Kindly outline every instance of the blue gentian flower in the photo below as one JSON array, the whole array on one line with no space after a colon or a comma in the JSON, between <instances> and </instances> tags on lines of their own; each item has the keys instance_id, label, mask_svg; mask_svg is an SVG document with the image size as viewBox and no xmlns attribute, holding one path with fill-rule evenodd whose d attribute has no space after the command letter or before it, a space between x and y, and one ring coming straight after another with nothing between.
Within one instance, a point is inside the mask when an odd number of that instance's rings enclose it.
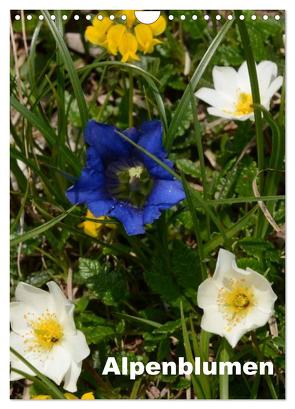
<instances>
[{"instance_id":1,"label":"blue gentian flower","mask_svg":"<svg viewBox=\"0 0 295 409\"><path fill-rule=\"evenodd\" d=\"M185 198L184 190L181 183L149 157L120 136L116 127L91 120L87 124L85 132L85 140L88 145L86 165L82 171L81 176L73 186L68 189L66 195L70 202L74 204L85 204L95 217L108 216L118 219L123 225L128 235L144 234L144 225L149 224L160 217L161 211L169 208ZM154 120L144 122L139 130L132 128L120 132L158 158L172 169L172 163L168 159L162 143L162 126L160 121Z\"/></svg>"}]
</instances>

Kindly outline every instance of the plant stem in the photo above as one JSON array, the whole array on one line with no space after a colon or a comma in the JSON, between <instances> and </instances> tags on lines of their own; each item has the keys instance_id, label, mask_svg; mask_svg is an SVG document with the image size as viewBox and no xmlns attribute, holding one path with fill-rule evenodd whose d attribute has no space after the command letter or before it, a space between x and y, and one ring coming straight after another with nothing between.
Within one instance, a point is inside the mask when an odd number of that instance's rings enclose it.
<instances>
[{"instance_id":1,"label":"plant stem","mask_svg":"<svg viewBox=\"0 0 295 409\"><path fill-rule=\"evenodd\" d=\"M133 127L133 101L134 85L133 74L131 70L129 70L129 95L128 114L128 125L129 127Z\"/></svg>"},{"instance_id":2,"label":"plant stem","mask_svg":"<svg viewBox=\"0 0 295 409\"><path fill-rule=\"evenodd\" d=\"M202 143L201 126L198 120L196 101L196 97L195 97L192 89L190 87L191 95L191 106L193 115L195 132L198 155L200 163L201 176L203 188L203 195L206 202L210 195L208 194L209 190L207 182L206 171L204 156L203 148ZM208 214L206 214L207 234L207 238L208 240L211 234L210 229L210 219Z\"/></svg>"},{"instance_id":3,"label":"plant stem","mask_svg":"<svg viewBox=\"0 0 295 409\"><path fill-rule=\"evenodd\" d=\"M186 180L182 171L181 170L181 174L183 186L185 191L186 197L188 204L189 210L191 214L192 219L197 243L197 249L199 257L200 262L201 274L202 280L206 280L207 276L206 270L204 264L203 248L203 244L200 232L200 228L196 211L196 209L193 203L189 186Z\"/></svg>"},{"instance_id":4,"label":"plant stem","mask_svg":"<svg viewBox=\"0 0 295 409\"><path fill-rule=\"evenodd\" d=\"M225 369L225 373L221 375L220 373L219 378L219 385L220 399L229 399L229 378L226 367ZM222 342L219 361L222 362L228 362L229 360L229 356L227 342L224 338Z\"/></svg>"},{"instance_id":5,"label":"plant stem","mask_svg":"<svg viewBox=\"0 0 295 409\"><path fill-rule=\"evenodd\" d=\"M236 11L235 13L237 22L246 59L248 68L251 87L253 105L254 113L256 134L257 152L258 170L260 171L264 169L264 142L262 124L262 116L261 111L257 108L256 104L260 104L260 97L259 86L254 56L247 28L245 22L242 20L240 20L240 15L243 15L242 11ZM263 193L263 176L261 172L260 181L260 192Z\"/></svg>"}]
</instances>

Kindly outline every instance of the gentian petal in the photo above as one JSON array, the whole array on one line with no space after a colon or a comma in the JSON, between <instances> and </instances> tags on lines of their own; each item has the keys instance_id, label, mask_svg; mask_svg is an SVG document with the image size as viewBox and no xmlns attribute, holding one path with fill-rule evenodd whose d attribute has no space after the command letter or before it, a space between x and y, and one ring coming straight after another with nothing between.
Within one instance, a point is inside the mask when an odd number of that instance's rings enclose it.
<instances>
[{"instance_id":1,"label":"gentian petal","mask_svg":"<svg viewBox=\"0 0 295 409\"><path fill-rule=\"evenodd\" d=\"M144 122L140 130L141 131L141 135L139 139L138 144L139 145L158 158L168 166L172 169L172 163L166 158L167 154L163 146L162 137L162 125L160 121L156 120ZM159 165L152 159L145 154L137 150L136 153L140 160L142 160L152 177L163 179L172 179L173 177L164 169Z\"/></svg>"},{"instance_id":2,"label":"gentian petal","mask_svg":"<svg viewBox=\"0 0 295 409\"><path fill-rule=\"evenodd\" d=\"M115 126L103 124L92 120L87 123L85 131L85 139L86 143L93 147L99 157L100 157L104 164L108 163L110 160L114 160L116 157L121 159L125 157L129 157L130 153L132 149L132 146L116 133L116 129ZM131 128L123 133L127 136L133 140L136 139L137 134L136 130Z\"/></svg>"},{"instance_id":3,"label":"gentian petal","mask_svg":"<svg viewBox=\"0 0 295 409\"><path fill-rule=\"evenodd\" d=\"M161 214L161 210L164 210L165 208L169 208L168 204L166 207L161 207L157 205L148 205L144 207L143 221L144 219L144 224L149 224L153 223L153 221L158 219L159 218Z\"/></svg>"},{"instance_id":4,"label":"gentian petal","mask_svg":"<svg viewBox=\"0 0 295 409\"><path fill-rule=\"evenodd\" d=\"M69 201L73 204L89 204L90 202L108 199L109 197L105 188L105 179L104 174L93 169L89 168L83 168L82 172L80 177L74 185L67 190L66 195Z\"/></svg>"},{"instance_id":5,"label":"gentian petal","mask_svg":"<svg viewBox=\"0 0 295 409\"><path fill-rule=\"evenodd\" d=\"M182 184L178 181L174 180L156 180L154 183L153 189L147 201L147 205L151 205L155 206L157 205L161 206L162 205L170 207L182 200L185 199L185 195Z\"/></svg>"},{"instance_id":6,"label":"gentian petal","mask_svg":"<svg viewBox=\"0 0 295 409\"><path fill-rule=\"evenodd\" d=\"M111 211L116 202L114 199L110 198L106 199L100 200L95 200L88 203L87 202L87 206L92 213L96 217L104 216L110 214L109 212Z\"/></svg>"},{"instance_id":7,"label":"gentian petal","mask_svg":"<svg viewBox=\"0 0 295 409\"><path fill-rule=\"evenodd\" d=\"M115 206L113 210L109 214L109 215L118 219L123 225L125 229L127 234L129 235L144 234L143 214L143 210L136 208L132 206L127 203L122 202L118 202Z\"/></svg>"}]
</instances>

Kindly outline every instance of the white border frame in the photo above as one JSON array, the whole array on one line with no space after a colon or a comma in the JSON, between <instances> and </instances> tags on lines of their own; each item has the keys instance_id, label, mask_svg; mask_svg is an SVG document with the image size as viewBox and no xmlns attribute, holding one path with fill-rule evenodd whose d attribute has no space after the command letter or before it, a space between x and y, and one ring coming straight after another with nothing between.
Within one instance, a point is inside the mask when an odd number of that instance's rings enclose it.
<instances>
[{"instance_id":1,"label":"white border frame","mask_svg":"<svg viewBox=\"0 0 295 409\"><path fill-rule=\"evenodd\" d=\"M22 10L57 9L86 10L90 9L111 10L131 9L140 10L212 10L216 9L229 10L235 9L256 10L286 10L286 24L287 32L286 36L287 60L286 68L287 76L287 99L286 103L287 133L286 151L287 155L287 218L288 222L287 261L287 318L287 399L278 401L268 400L254 400L202 401L178 401L124 400L116 401L108 400L91 402L87 401L74 401L74 405L85 408L89 405L102 405L104 409L117 405L124 408L152 405L158 407L177 406L181 404L197 407L232 407L237 405L241 407L274 406L295 407L295 395L294 391L295 379L295 343L294 330L295 326L291 320L295 306L294 290L295 286L295 266L292 248L294 241L295 215L295 194L292 198L292 183L295 179L295 162L291 155L295 150L295 131L292 118L295 112L295 105L293 95L295 91L295 79L294 46L288 47L288 38L292 44L295 38L295 4L294 0L186 0L157 0L65 0L11 0L1 4L0 25L1 56L0 75L0 115L1 119L0 154L1 199L0 204L1 225L0 246L1 275L0 296L1 320L0 375L0 401L3 408L13 408L22 404L27 408L40 406L42 401L35 401L9 400L8 380L9 376L9 235L9 31L10 9ZM43 401L47 408L61 408L65 405L71 405L73 401L60 401Z\"/></svg>"}]
</instances>

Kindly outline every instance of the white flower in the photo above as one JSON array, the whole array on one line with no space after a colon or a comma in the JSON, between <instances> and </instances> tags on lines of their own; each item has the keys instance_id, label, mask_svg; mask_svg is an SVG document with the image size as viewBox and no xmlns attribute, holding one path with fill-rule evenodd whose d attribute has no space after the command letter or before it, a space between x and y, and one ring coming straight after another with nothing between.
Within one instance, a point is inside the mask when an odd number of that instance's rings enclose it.
<instances>
[{"instance_id":1,"label":"white flower","mask_svg":"<svg viewBox=\"0 0 295 409\"><path fill-rule=\"evenodd\" d=\"M74 393L77 389L76 383L81 372L82 361L89 355L90 351L83 333L77 330L73 319L74 305L68 300L55 282L47 282L49 292L21 282L17 286L15 293L16 301L11 303L11 328L10 345L43 374L59 385L64 380L64 389ZM35 374L11 352L11 366L31 375ZM18 373L11 371L11 380L17 380L23 378Z\"/></svg>"},{"instance_id":2,"label":"white flower","mask_svg":"<svg viewBox=\"0 0 295 409\"><path fill-rule=\"evenodd\" d=\"M199 89L194 95L212 106L208 108L208 113L212 115L229 119L244 121L248 119L254 120L252 95L247 63L243 62L238 71L231 67L224 67L214 66L212 74L213 76L214 89L206 88ZM273 96L279 89L282 85L283 81L283 76L277 76L278 69L276 64L270 61L262 61L256 66L260 95L261 103L268 111L270 106L270 102Z\"/></svg>"},{"instance_id":3,"label":"white flower","mask_svg":"<svg viewBox=\"0 0 295 409\"><path fill-rule=\"evenodd\" d=\"M204 313L201 323L201 328L209 332L217 334L226 338L233 348L235 347L241 337L247 332L265 325L273 313L274 309L274 303L277 297L273 291L269 282L265 277L249 268L245 270L237 267L234 254L221 248L219 252L215 271L213 277L207 279L199 286L198 291L197 300L199 307L203 309Z\"/></svg>"}]
</instances>

